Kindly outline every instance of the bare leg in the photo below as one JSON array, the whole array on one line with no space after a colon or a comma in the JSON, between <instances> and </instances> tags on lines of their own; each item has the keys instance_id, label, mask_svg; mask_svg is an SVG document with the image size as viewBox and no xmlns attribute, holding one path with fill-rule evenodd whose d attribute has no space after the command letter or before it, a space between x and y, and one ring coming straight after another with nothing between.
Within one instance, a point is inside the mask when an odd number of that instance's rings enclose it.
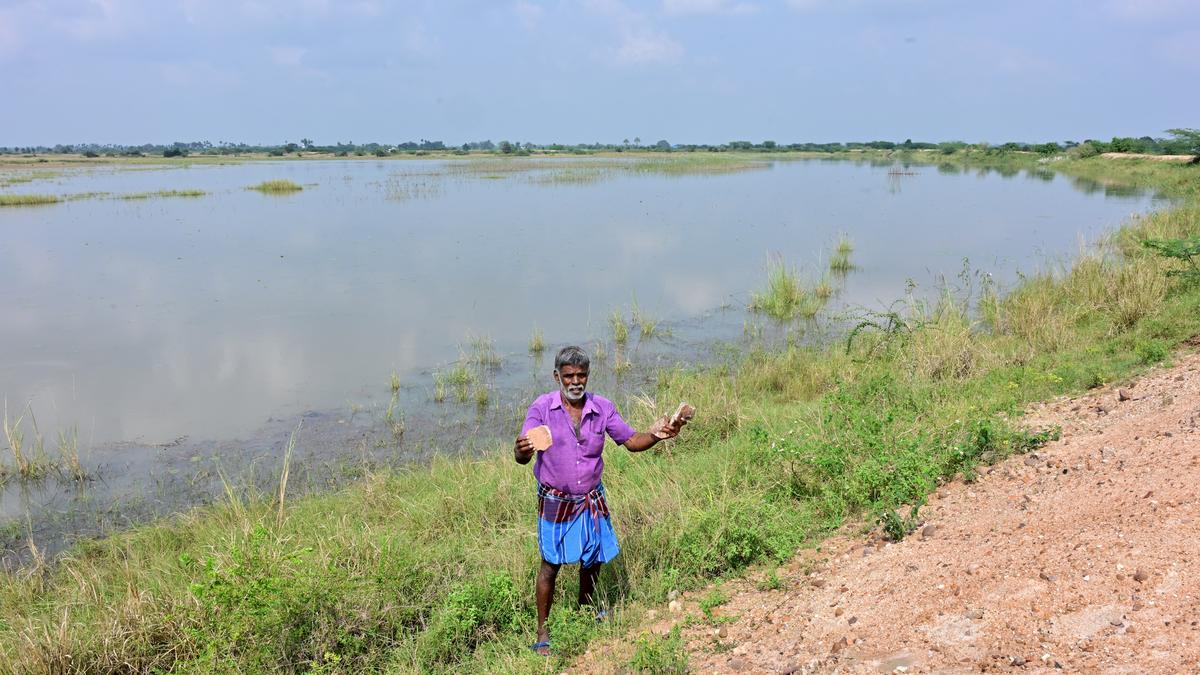
<instances>
[{"instance_id":1,"label":"bare leg","mask_svg":"<svg viewBox=\"0 0 1200 675\"><path fill-rule=\"evenodd\" d=\"M552 605L557 574L559 570L559 566L543 560L538 573L536 583L537 631L537 642L549 640L549 636L546 623Z\"/></svg>"},{"instance_id":2,"label":"bare leg","mask_svg":"<svg viewBox=\"0 0 1200 675\"><path fill-rule=\"evenodd\" d=\"M601 569L602 564L596 564L590 567L580 567L579 591L578 601L581 606L588 606L592 605L593 594L595 583Z\"/></svg>"}]
</instances>

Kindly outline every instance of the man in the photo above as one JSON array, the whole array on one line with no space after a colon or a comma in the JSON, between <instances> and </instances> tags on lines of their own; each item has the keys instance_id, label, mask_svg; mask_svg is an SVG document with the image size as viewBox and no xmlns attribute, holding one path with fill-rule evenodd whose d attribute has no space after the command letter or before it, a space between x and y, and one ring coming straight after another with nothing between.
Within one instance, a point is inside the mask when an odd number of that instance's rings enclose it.
<instances>
[{"instance_id":1,"label":"man","mask_svg":"<svg viewBox=\"0 0 1200 675\"><path fill-rule=\"evenodd\" d=\"M536 582L536 602L538 618L537 641L531 648L541 655L550 655L550 641L546 623L552 604L556 579L561 564L580 563L579 605L591 605L594 586L602 564L616 558L619 548L612 526L601 477L603 469L602 453L605 434L631 452L645 451L659 441L675 437L685 421L659 421L650 432L637 432L623 420L610 400L586 392L590 360L580 347L568 346L557 353L553 376L560 390L539 396L529 408L522 430L515 443L515 460L526 465L536 452L527 435L534 428L545 425L551 430L552 445L538 454L532 471L538 483L539 545L542 560Z\"/></svg>"}]
</instances>

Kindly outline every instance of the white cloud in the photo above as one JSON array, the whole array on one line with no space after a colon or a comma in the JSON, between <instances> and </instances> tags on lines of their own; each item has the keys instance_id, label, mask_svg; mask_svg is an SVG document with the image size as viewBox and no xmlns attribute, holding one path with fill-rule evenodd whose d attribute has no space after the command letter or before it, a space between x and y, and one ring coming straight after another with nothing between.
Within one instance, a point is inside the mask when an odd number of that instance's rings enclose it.
<instances>
[{"instance_id":1,"label":"white cloud","mask_svg":"<svg viewBox=\"0 0 1200 675\"><path fill-rule=\"evenodd\" d=\"M658 64L671 64L679 61L684 52L683 46L666 33L654 27L649 17L641 12L631 9L619 0L584 0L584 7L593 12L610 18L614 23L619 41L615 47L604 50L613 64L620 66L632 66Z\"/></svg>"},{"instance_id":2,"label":"white cloud","mask_svg":"<svg viewBox=\"0 0 1200 675\"><path fill-rule=\"evenodd\" d=\"M663 0L663 11L668 14L744 14L753 13L759 10L759 6L753 3L734 0Z\"/></svg>"},{"instance_id":3,"label":"white cloud","mask_svg":"<svg viewBox=\"0 0 1200 675\"><path fill-rule=\"evenodd\" d=\"M664 33L645 27L629 27L622 30L621 42L614 52L616 64L627 65L667 64L678 62L684 51L681 45Z\"/></svg>"}]
</instances>

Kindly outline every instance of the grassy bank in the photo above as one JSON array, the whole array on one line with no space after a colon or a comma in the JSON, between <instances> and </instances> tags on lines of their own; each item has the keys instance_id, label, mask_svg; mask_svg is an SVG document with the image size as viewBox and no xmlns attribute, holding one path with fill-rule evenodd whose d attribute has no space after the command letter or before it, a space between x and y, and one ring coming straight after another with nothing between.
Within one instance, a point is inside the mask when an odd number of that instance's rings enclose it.
<instances>
[{"instance_id":1,"label":"grassy bank","mask_svg":"<svg viewBox=\"0 0 1200 675\"><path fill-rule=\"evenodd\" d=\"M908 298L893 315L866 315L845 339L827 347L752 351L708 370L663 372L651 400L625 404L624 413L641 427L685 398L701 412L679 440L646 454L608 453L606 481L624 553L602 575L600 594L619 608L664 599L670 590L697 587L757 563L786 558L851 519L866 518L902 535L906 516L943 477L972 474L977 465L1037 446L1047 436L1009 423L1030 402L1115 381L1170 357L1172 347L1200 331L1200 289L1180 287L1165 274L1175 264L1140 245L1144 238L1200 237L1199 171L1192 167L1063 159L1063 170L1118 180L1131 176L1182 200L1176 208L1129 222L1117 233L1063 268L1031 272L1017 288L947 291L931 303ZM350 490L290 501L284 479L278 494L248 495L232 490L224 502L101 541L83 542L59 563L32 567L0 578L0 671L35 672L179 670L189 672L535 671L550 666L524 649L533 637L532 584L535 567L534 496L528 468L513 464L510 447L500 447L484 458L441 458L429 466L373 475ZM615 612L616 620L602 629L564 600L551 617L555 651L567 660L601 631L616 635L636 623L636 612ZM638 663L647 667L671 656L650 657L659 646L648 643ZM562 600L573 596L573 572L561 576Z\"/></svg>"}]
</instances>

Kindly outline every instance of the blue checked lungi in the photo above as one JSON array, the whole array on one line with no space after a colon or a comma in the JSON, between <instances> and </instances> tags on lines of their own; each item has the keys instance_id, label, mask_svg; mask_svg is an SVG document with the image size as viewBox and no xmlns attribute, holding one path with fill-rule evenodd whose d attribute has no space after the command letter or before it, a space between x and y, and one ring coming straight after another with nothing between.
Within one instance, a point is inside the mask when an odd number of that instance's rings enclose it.
<instances>
[{"instance_id":1,"label":"blue checked lungi","mask_svg":"<svg viewBox=\"0 0 1200 675\"><path fill-rule=\"evenodd\" d=\"M537 492L539 516L538 536L540 552L543 559L554 564L566 564L579 563L585 568L610 561L617 556L620 549L613 529L602 483L586 495L573 495L539 483Z\"/></svg>"}]
</instances>

